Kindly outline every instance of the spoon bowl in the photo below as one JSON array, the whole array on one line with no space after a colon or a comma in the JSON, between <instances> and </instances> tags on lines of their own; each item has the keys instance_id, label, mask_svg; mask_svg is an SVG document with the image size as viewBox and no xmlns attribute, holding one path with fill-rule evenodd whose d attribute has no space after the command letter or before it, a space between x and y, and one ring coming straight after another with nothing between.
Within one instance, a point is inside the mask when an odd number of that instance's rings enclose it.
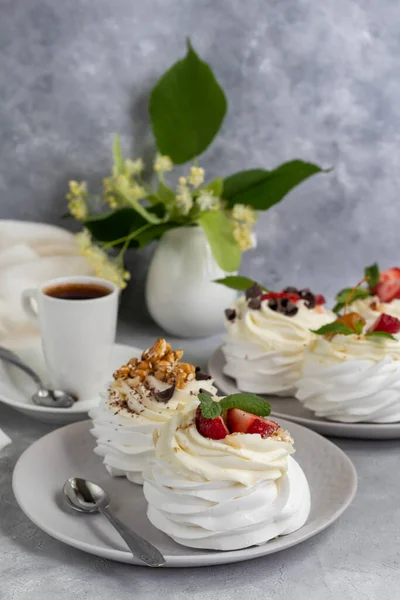
<instances>
[{"instance_id":1,"label":"spoon bowl","mask_svg":"<svg viewBox=\"0 0 400 600\"><path fill-rule=\"evenodd\" d=\"M162 554L149 542L140 536L129 528L109 510L110 497L105 490L96 484L82 478L76 478L74 477L67 480L63 487L63 492L67 505L71 508L82 513L92 514L98 512L108 519L124 540L133 554L149 566L154 567L158 567L164 565L166 561Z\"/></svg>"}]
</instances>

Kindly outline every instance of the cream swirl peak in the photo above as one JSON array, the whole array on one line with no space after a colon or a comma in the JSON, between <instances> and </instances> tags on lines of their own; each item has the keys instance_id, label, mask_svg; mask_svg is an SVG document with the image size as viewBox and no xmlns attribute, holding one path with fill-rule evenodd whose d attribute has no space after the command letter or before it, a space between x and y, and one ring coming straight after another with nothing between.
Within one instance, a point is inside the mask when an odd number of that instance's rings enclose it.
<instances>
[{"instance_id":1,"label":"cream swirl peak","mask_svg":"<svg viewBox=\"0 0 400 600\"><path fill-rule=\"evenodd\" d=\"M182 412L178 413L159 430L155 448L156 459L145 472L144 494L148 502L148 517L152 524L169 535L180 544L192 547L226 550L231 550L264 543L274 537L294 531L301 527L307 519L310 508L310 495L307 481L300 467L290 455L294 452L293 441L289 433L272 421L248 413L238 408L230 408L224 416L226 431L224 437L214 439L206 435L198 401L192 401ZM257 421L264 421L267 425L263 433L259 433Z\"/></svg>"},{"instance_id":2,"label":"cream swirl peak","mask_svg":"<svg viewBox=\"0 0 400 600\"><path fill-rule=\"evenodd\" d=\"M156 428L171 418L175 411L198 395L201 388L216 394L216 389L213 385L212 379L193 365L181 362L182 350L173 351L170 345L163 339L158 339L152 347L143 353L141 359L133 358L114 373L114 380L110 385L106 394L98 407L90 412L93 423L92 433L97 439L95 452L101 456L107 469L112 475L125 476L130 480L139 483L143 482L141 474L147 463L154 456L153 435Z\"/></svg>"},{"instance_id":3,"label":"cream swirl peak","mask_svg":"<svg viewBox=\"0 0 400 600\"><path fill-rule=\"evenodd\" d=\"M287 288L281 293L262 292L260 286L254 285L226 312L226 322L227 336L222 349L226 360L224 373L236 379L239 389L257 393L288 395L294 392L300 374L304 350L314 336L310 329L316 329L336 318L333 313L323 308L324 297L312 294L308 289L298 291L294 288Z\"/></svg>"}]
</instances>

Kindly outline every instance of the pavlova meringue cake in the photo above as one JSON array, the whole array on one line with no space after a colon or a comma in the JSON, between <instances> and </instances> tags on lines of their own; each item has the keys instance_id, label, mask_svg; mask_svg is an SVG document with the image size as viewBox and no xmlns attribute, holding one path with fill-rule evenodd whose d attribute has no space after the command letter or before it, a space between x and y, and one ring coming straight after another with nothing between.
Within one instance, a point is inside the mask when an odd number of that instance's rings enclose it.
<instances>
[{"instance_id":1,"label":"pavlova meringue cake","mask_svg":"<svg viewBox=\"0 0 400 600\"><path fill-rule=\"evenodd\" d=\"M400 319L400 268L396 267L391 268L384 271L380 271L378 265L374 264L364 269L365 278L354 289L350 288L346 288L342 290L337 294L336 299L337 304L334 308L334 312L339 313L343 308L345 304L351 305L351 310L358 314L370 325L382 314L387 314Z\"/></svg>"},{"instance_id":2,"label":"pavlova meringue cake","mask_svg":"<svg viewBox=\"0 0 400 600\"><path fill-rule=\"evenodd\" d=\"M247 402L243 401L243 394L221 398L212 397L200 392L199 400L191 402L160 429L156 441L156 459L144 472L144 493L148 503L148 517L152 524L182 545L196 548L228 551L263 544L276 537L296 531L306 522L310 509L310 492L306 478L300 466L290 455L294 453L293 442L290 434L273 421L267 419L270 407L264 399L247 394Z\"/></svg>"},{"instance_id":3,"label":"pavlova meringue cake","mask_svg":"<svg viewBox=\"0 0 400 600\"><path fill-rule=\"evenodd\" d=\"M212 393L217 392L210 377L191 364L180 362L184 351L180 350L173 351L170 345L162 337L149 349L143 352L141 359L133 358L114 373L114 380L110 385L99 407L90 411L89 415L93 421L92 433L97 439L95 453L103 457L105 466L112 476L125 476L132 482L143 483L142 472L149 460L154 457L153 432L161 425L170 419L178 408L196 397L200 389L205 389Z\"/></svg>"},{"instance_id":4,"label":"pavlova meringue cake","mask_svg":"<svg viewBox=\"0 0 400 600\"><path fill-rule=\"evenodd\" d=\"M256 393L286 395L294 393L297 381L300 376L304 350L314 336L311 331L335 319L335 315L323 307L325 300L322 296L314 295L307 289L301 290L291 287L286 288L282 293L265 292L255 283L246 292L233 306L225 311L227 335L222 349L226 360L224 373L236 380L239 389Z\"/></svg>"},{"instance_id":5,"label":"pavlova meringue cake","mask_svg":"<svg viewBox=\"0 0 400 600\"><path fill-rule=\"evenodd\" d=\"M376 423L388 423L400 421L400 340L398 335L400 331L400 320L389 315L381 314L372 326L366 327L364 319L358 313L352 312L342 316L335 322L320 329L320 334L309 346L305 353L303 375L299 382L296 396L304 406L314 412L317 416L332 420L351 423L367 422Z\"/></svg>"}]
</instances>

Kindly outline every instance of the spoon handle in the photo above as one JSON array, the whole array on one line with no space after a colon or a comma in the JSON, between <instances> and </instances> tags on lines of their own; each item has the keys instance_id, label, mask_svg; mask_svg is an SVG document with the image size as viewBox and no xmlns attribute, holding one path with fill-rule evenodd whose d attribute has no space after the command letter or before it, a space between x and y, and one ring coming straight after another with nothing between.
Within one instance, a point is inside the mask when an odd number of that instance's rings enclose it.
<instances>
[{"instance_id":1,"label":"spoon handle","mask_svg":"<svg viewBox=\"0 0 400 600\"><path fill-rule=\"evenodd\" d=\"M44 387L43 383L40 378L33 369L32 369L21 360L16 354L4 347L0 347L0 359L13 365L19 368L23 371L33 379L40 389L43 389Z\"/></svg>"},{"instance_id":2,"label":"spoon handle","mask_svg":"<svg viewBox=\"0 0 400 600\"><path fill-rule=\"evenodd\" d=\"M115 516L111 512L107 507L99 509L99 512L109 520L124 540L134 555L151 567L158 567L163 565L166 561L162 554L158 551L156 547L131 530Z\"/></svg>"}]
</instances>

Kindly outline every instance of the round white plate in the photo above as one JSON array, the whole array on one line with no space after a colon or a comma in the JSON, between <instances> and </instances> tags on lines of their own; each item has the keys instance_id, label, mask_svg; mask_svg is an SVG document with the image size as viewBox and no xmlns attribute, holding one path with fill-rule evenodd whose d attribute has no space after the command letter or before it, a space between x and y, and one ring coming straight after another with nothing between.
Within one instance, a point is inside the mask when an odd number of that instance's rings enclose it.
<instances>
[{"instance_id":1,"label":"round white plate","mask_svg":"<svg viewBox=\"0 0 400 600\"><path fill-rule=\"evenodd\" d=\"M51 536L78 549L106 558L128 563L143 564L133 558L122 540L107 521L100 515L82 515L67 509L60 494L64 481L71 476L84 477L96 482L109 492L112 499L111 505L117 515L128 525L160 549L166 559L166 566L173 567L204 566L242 561L283 550L309 538L327 527L337 519L351 502L356 492L357 478L355 470L350 460L337 446L312 431L292 423L282 423L294 436L297 450L295 457L303 468L309 483L311 492L311 512L307 522L299 531L275 539L262 546L227 552L202 551L181 546L151 525L146 516L146 503L140 486L131 483L124 478L112 478L105 469L100 458L93 453L94 441L90 433L91 422L85 421L56 430L37 441L20 457L13 474L13 490L18 503L27 516L40 528Z\"/></svg>"},{"instance_id":2,"label":"round white plate","mask_svg":"<svg viewBox=\"0 0 400 600\"><path fill-rule=\"evenodd\" d=\"M351 438L372 439L400 439L400 423L377 424L371 423L345 423L332 421L316 416L302 405L296 398L291 397L285 398L277 396L264 396L271 402L272 408L272 413L275 417L288 419L297 423L301 424L322 434L331 436ZM226 361L221 348L218 348L213 354L208 364L208 370L220 391L227 395L239 392L236 381L222 372Z\"/></svg>"},{"instance_id":3,"label":"round white plate","mask_svg":"<svg viewBox=\"0 0 400 600\"><path fill-rule=\"evenodd\" d=\"M60 424L65 424L87 418L88 411L99 403L99 395L95 394L89 398L84 398L75 403L72 407L63 409L38 406L32 403L31 396L35 389L35 385L32 380L19 369L0 360L0 402L7 404L26 415L45 422ZM114 344L109 365L105 374L104 383L111 380L113 372L132 357L140 356L142 351L135 347L118 344ZM46 369L43 355L40 344L37 343L28 348L21 349L15 352L40 375L45 383L47 379Z\"/></svg>"}]
</instances>

